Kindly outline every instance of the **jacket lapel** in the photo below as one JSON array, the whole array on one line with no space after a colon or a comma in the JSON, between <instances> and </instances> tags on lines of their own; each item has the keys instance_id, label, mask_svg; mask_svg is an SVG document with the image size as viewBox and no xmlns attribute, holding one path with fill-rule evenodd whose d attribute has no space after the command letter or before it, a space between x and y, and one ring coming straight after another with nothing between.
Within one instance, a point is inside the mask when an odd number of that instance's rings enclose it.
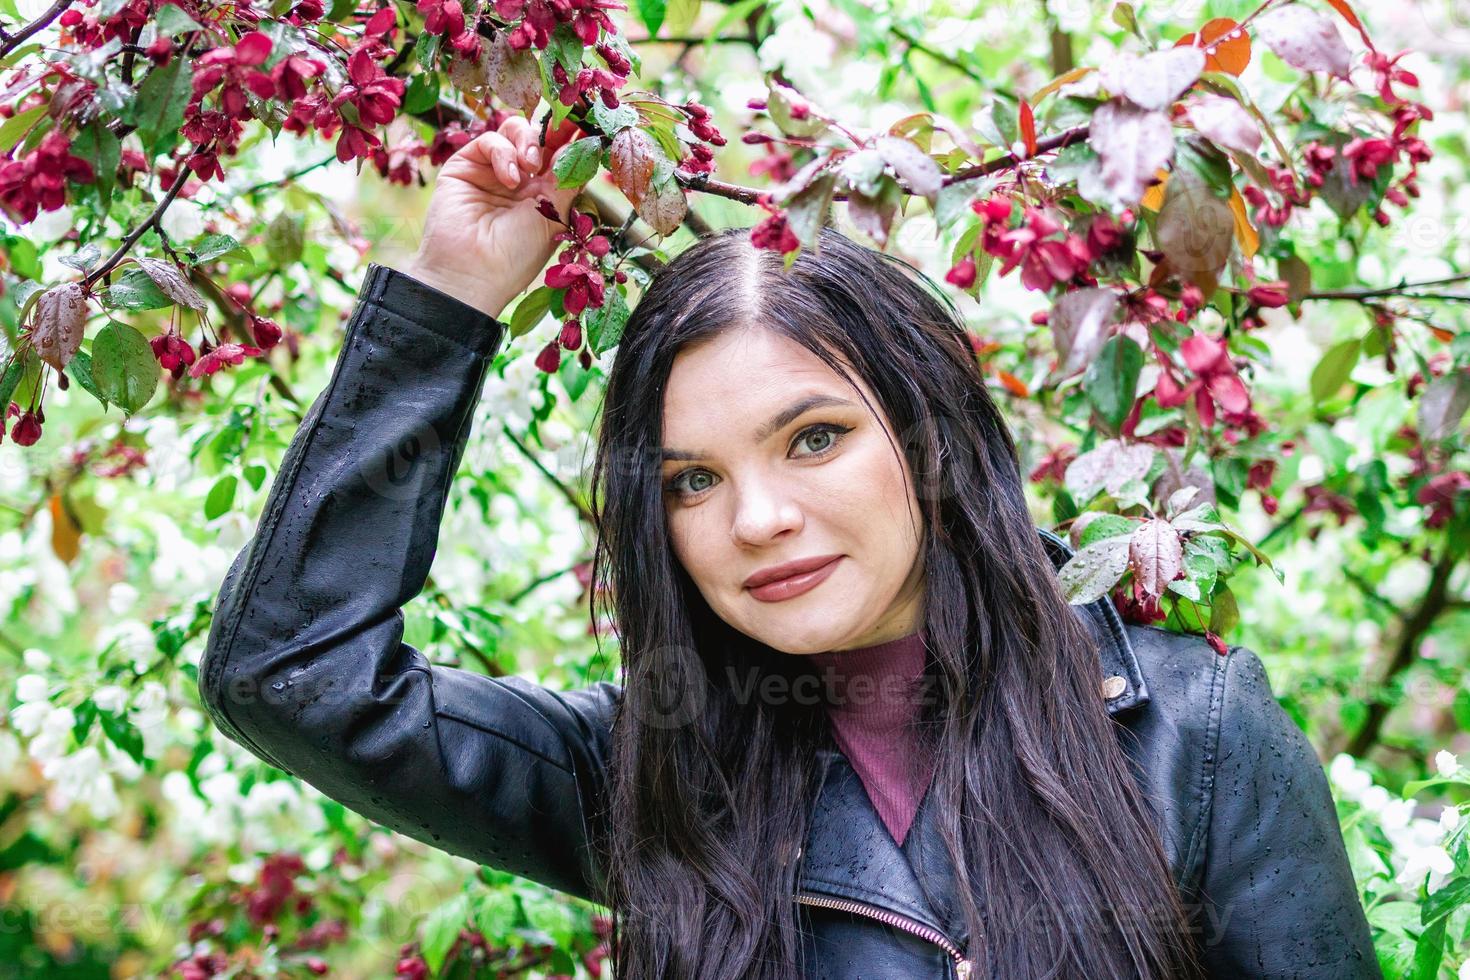
<instances>
[{"instance_id":1,"label":"jacket lapel","mask_svg":"<svg viewBox=\"0 0 1470 980\"><path fill-rule=\"evenodd\" d=\"M853 767L835 747L819 750L823 771L822 784L798 861L796 889L860 902L894 912L939 930L958 943L967 940L966 932L946 897L954 885L946 855L933 825L927 793L901 848L882 822ZM1123 691L1105 704L1111 714L1146 704L1150 697L1119 613L1106 596L1081 608L1099 641L1100 684L1105 677L1122 676ZM1046 529L1037 529L1057 570L1073 555L1073 549L1061 538ZM920 873L940 907L926 899Z\"/></svg>"}]
</instances>

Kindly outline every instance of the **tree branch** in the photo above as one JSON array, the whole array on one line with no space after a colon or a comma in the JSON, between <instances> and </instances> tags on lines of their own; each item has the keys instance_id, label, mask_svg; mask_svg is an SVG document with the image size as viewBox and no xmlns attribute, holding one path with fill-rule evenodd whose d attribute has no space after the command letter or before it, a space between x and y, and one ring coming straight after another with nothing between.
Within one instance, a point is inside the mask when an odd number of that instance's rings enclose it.
<instances>
[{"instance_id":1,"label":"tree branch","mask_svg":"<svg viewBox=\"0 0 1470 980\"><path fill-rule=\"evenodd\" d=\"M6 41L0 45L0 58L5 57L31 37L48 26L53 20L70 7L73 0L56 0L56 2L36 19L27 25L14 35L10 35Z\"/></svg>"},{"instance_id":2,"label":"tree branch","mask_svg":"<svg viewBox=\"0 0 1470 980\"><path fill-rule=\"evenodd\" d=\"M1452 545L1453 535L1448 535L1444 549L1432 567L1430 580L1423 596L1412 612L1404 618L1395 645L1393 654L1379 682L1380 686L1388 683L1415 662L1422 641L1437 619L1449 606L1448 588L1451 576L1459 562L1461 552ZM1367 716L1362 726L1349 740L1343 751L1356 757L1363 758L1379 739L1386 718L1392 706L1375 696L1369 703Z\"/></svg>"}]
</instances>

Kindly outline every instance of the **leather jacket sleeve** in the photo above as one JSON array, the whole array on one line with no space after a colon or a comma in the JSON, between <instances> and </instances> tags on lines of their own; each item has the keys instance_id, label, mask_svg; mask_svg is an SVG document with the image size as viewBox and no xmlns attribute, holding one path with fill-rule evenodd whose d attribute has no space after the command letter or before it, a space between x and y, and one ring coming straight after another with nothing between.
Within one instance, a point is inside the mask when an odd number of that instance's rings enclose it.
<instances>
[{"instance_id":1,"label":"leather jacket sleeve","mask_svg":"<svg viewBox=\"0 0 1470 980\"><path fill-rule=\"evenodd\" d=\"M1262 660L1249 648L1233 647L1216 677L1223 687L1212 781L1204 790L1212 800L1201 885L1201 948L1210 977L1341 979L1382 977L1324 770L1306 735L1274 698Z\"/></svg>"},{"instance_id":2,"label":"leather jacket sleeve","mask_svg":"<svg viewBox=\"0 0 1470 980\"><path fill-rule=\"evenodd\" d=\"M430 570L447 495L465 446L487 367L507 331L504 323L395 269L372 263L362 284L330 382L311 407L285 454L253 538L234 560L220 591L199 672L202 702L220 730L252 752L374 821L433 846L598 901L603 884L589 841L619 687L609 682L562 693L514 676L496 678L432 663L404 641L402 606L422 590Z\"/></svg>"}]
</instances>

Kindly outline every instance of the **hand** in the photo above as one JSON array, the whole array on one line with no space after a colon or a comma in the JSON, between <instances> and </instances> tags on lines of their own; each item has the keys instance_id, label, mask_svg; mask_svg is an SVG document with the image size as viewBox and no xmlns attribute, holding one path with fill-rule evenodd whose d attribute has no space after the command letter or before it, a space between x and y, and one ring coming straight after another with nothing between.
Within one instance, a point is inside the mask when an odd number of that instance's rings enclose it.
<instances>
[{"instance_id":1,"label":"hand","mask_svg":"<svg viewBox=\"0 0 1470 980\"><path fill-rule=\"evenodd\" d=\"M499 126L464 145L442 165L435 182L418 251L401 271L497 318L506 305L529 287L556 250L552 236L563 227L536 211L536 200L543 195L553 201L562 216L582 186L558 188L551 168L581 131L570 118L548 133L545 146L538 143L536 130L525 117L511 115Z\"/></svg>"}]
</instances>

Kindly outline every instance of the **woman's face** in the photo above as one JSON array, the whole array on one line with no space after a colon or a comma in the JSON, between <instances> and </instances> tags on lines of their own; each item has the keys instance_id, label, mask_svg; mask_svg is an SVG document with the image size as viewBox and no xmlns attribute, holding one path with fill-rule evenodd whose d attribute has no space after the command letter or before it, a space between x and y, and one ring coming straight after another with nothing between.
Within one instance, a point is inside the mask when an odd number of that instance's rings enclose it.
<instances>
[{"instance_id":1,"label":"woman's face","mask_svg":"<svg viewBox=\"0 0 1470 980\"><path fill-rule=\"evenodd\" d=\"M798 654L865 646L897 638L920 629L923 596L922 523L906 458L870 390L854 375L857 390L801 345L767 329L734 328L678 353L665 390L662 477L664 499L674 552L712 610L735 629L779 651ZM761 586L750 578L790 562L815 562L834 559L813 573ZM863 395L873 402L877 416L863 404Z\"/></svg>"}]
</instances>

